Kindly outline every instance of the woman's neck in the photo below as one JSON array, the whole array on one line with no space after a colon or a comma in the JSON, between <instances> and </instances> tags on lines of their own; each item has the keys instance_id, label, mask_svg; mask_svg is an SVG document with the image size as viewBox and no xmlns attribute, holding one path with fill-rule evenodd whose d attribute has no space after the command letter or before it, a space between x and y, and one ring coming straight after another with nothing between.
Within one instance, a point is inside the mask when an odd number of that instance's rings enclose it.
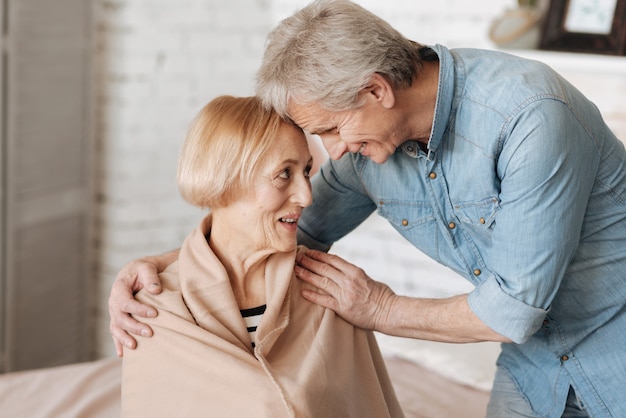
<instances>
[{"instance_id":1,"label":"woman's neck","mask_svg":"<svg viewBox=\"0 0 626 418\"><path fill-rule=\"evenodd\" d=\"M259 306L265 304L265 268L267 260L275 251L250 247L249 241L241 240L236 234L232 234L232 229L214 220L207 240L209 245L226 270L237 302L241 310Z\"/></svg>"}]
</instances>

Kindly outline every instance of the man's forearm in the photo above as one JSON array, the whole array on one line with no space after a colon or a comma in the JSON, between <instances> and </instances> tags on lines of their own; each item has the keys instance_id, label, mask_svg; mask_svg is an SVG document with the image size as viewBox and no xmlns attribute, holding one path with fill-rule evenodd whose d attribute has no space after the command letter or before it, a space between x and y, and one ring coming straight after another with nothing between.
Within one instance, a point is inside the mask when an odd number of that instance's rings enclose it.
<instances>
[{"instance_id":1,"label":"man's forearm","mask_svg":"<svg viewBox=\"0 0 626 418\"><path fill-rule=\"evenodd\" d=\"M459 343L489 341L504 342L512 342L509 339L495 332L482 322L471 310L467 301L467 295L460 295L442 299L413 298L404 296L396 296L394 301L390 308L386 318L377 326L377 330L386 334L404 337L443 342Z\"/></svg>"}]
</instances>

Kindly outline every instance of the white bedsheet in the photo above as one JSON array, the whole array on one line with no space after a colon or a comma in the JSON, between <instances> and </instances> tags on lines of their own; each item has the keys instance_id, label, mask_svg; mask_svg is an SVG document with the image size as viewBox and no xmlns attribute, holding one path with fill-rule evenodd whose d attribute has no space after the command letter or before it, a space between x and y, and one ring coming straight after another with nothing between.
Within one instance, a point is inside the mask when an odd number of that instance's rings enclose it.
<instances>
[{"instance_id":1,"label":"white bedsheet","mask_svg":"<svg viewBox=\"0 0 626 418\"><path fill-rule=\"evenodd\" d=\"M0 376L0 418L111 418L120 416L120 398L121 360L117 358L110 358L92 362L42 369L10 373Z\"/></svg>"},{"instance_id":2,"label":"white bedsheet","mask_svg":"<svg viewBox=\"0 0 626 418\"><path fill-rule=\"evenodd\" d=\"M97 361L0 375L0 417L5 418L120 418L121 360L116 358L109 358ZM457 383L458 379L449 379L440 374L418 364L399 357L385 357L390 375L399 400L405 412L406 418L483 418L490 393Z\"/></svg>"}]
</instances>

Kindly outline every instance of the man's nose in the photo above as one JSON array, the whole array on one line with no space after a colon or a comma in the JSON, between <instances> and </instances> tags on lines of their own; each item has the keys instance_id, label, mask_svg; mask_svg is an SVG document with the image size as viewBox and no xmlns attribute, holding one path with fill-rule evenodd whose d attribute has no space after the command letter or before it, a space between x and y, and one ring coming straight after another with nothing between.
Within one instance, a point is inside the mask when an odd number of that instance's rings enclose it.
<instances>
[{"instance_id":1,"label":"man's nose","mask_svg":"<svg viewBox=\"0 0 626 418\"><path fill-rule=\"evenodd\" d=\"M344 154L348 152L347 144L341 140L341 137L337 134L324 134L320 135L322 142L328 153L330 158L334 160L340 159Z\"/></svg>"}]
</instances>

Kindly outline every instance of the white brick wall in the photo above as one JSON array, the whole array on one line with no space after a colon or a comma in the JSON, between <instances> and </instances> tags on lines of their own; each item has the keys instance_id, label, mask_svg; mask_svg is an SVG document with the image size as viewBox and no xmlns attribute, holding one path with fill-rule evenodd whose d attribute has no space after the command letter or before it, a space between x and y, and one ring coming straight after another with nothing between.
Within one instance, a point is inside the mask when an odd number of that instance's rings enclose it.
<instances>
[{"instance_id":1,"label":"white brick wall","mask_svg":"<svg viewBox=\"0 0 626 418\"><path fill-rule=\"evenodd\" d=\"M97 277L99 285L98 305L96 311L99 356L115 355L109 334L106 302L111 284L119 268L131 259L176 248L203 214L179 199L175 183L175 173L178 148L190 120L207 101L220 94L249 95L253 93L254 73L260 62L266 33L281 19L308 2L300 0L95 0L96 87L97 197L96 231ZM408 37L424 43L439 43L452 47L492 47L486 35L491 20L515 2L491 0L468 2L464 0L441 0L437 2L422 0L362 0L358 2L386 19ZM335 250L366 269L375 278L388 280L398 292L441 294L465 290L467 285L425 259L383 222L373 218L349 238L337 244ZM591 72L580 74L571 70L571 77L592 94L622 138L626 138L626 112L621 104L626 93L626 77L621 73L598 78ZM434 275L442 278L436 281L416 281L416 277L430 277ZM375 243L370 239L373 229L379 240Z\"/></svg>"},{"instance_id":2,"label":"white brick wall","mask_svg":"<svg viewBox=\"0 0 626 418\"><path fill-rule=\"evenodd\" d=\"M175 174L179 145L193 116L210 98L222 94L247 95L253 94L254 71L261 59L264 37L272 24L268 4L262 1L242 0L97 0L95 9L96 79L96 138L98 155L96 240L98 296L96 311L98 356L110 355L114 353L108 330L108 317L106 302L111 284L119 268L128 261L143 255L160 253L179 246L186 235L197 223L202 213L183 202L178 196L175 180Z\"/></svg>"},{"instance_id":3,"label":"white brick wall","mask_svg":"<svg viewBox=\"0 0 626 418\"><path fill-rule=\"evenodd\" d=\"M487 35L491 20L505 9L516 3L514 0L483 0L479 2L473 2L465 0L443 0L435 2L424 0L392 0L388 1L372 0L356 0L356 2L389 22L404 35L418 42L430 44L438 43L451 47L467 46L476 47L492 47ZM309 3L305 0L274 0L274 15L277 20L284 18L297 9Z\"/></svg>"}]
</instances>

